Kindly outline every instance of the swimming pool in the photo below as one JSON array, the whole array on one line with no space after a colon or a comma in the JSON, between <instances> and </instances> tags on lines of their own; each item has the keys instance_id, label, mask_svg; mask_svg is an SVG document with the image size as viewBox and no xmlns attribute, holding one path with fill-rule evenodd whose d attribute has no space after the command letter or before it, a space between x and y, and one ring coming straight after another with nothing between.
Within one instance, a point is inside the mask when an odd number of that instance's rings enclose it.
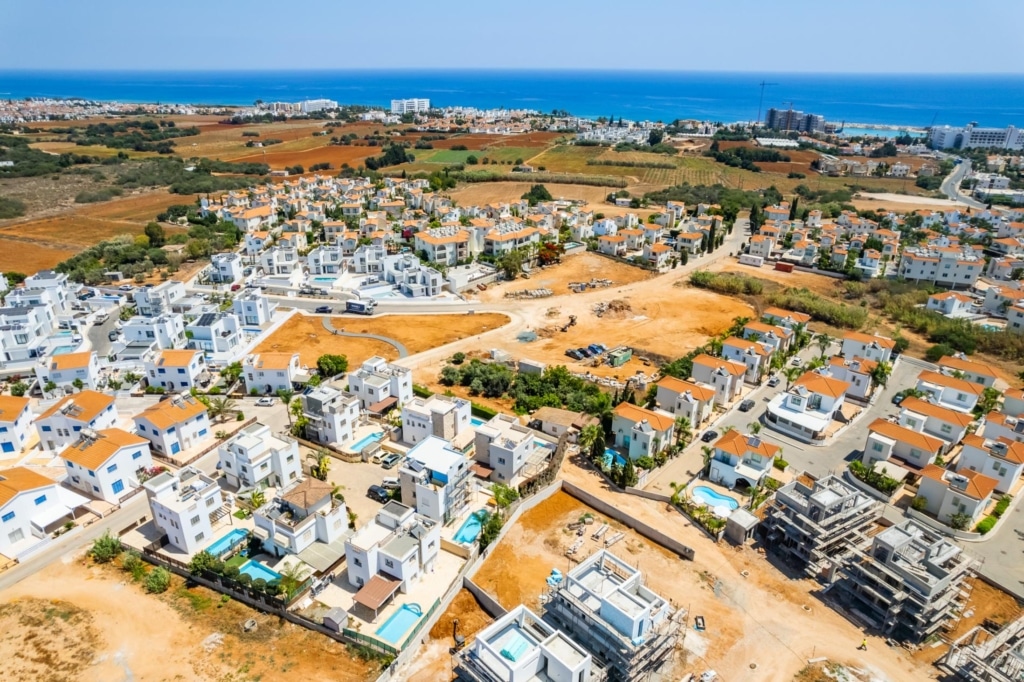
<instances>
[{"instance_id":1,"label":"swimming pool","mask_svg":"<svg viewBox=\"0 0 1024 682\"><path fill-rule=\"evenodd\" d=\"M625 465L626 461L622 455L610 448L606 448L604 454L603 461L605 468L611 468L613 462L621 467Z\"/></svg>"},{"instance_id":2,"label":"swimming pool","mask_svg":"<svg viewBox=\"0 0 1024 682\"><path fill-rule=\"evenodd\" d=\"M337 276L317 276L312 278L312 281L317 282L328 282L332 283L336 281Z\"/></svg>"},{"instance_id":3,"label":"swimming pool","mask_svg":"<svg viewBox=\"0 0 1024 682\"><path fill-rule=\"evenodd\" d=\"M1003 328L997 325L989 324L983 324L979 325L980 329L987 331L994 332L998 332L1003 331Z\"/></svg>"},{"instance_id":4,"label":"swimming pool","mask_svg":"<svg viewBox=\"0 0 1024 682\"><path fill-rule=\"evenodd\" d=\"M469 544L475 541L479 535L482 525L486 520L488 515L486 510L482 509L472 512L460 527L454 536L455 542Z\"/></svg>"},{"instance_id":5,"label":"swimming pool","mask_svg":"<svg viewBox=\"0 0 1024 682\"><path fill-rule=\"evenodd\" d=\"M722 495L711 489L705 486L697 486L691 490L691 497L698 502L711 508L721 506L726 507L731 510L736 510L739 506L738 501L731 497Z\"/></svg>"},{"instance_id":6,"label":"swimming pool","mask_svg":"<svg viewBox=\"0 0 1024 682\"><path fill-rule=\"evenodd\" d=\"M250 559L239 567L239 573L249 575L253 580L262 579L269 583L273 581L279 581L281 577L280 574Z\"/></svg>"},{"instance_id":7,"label":"swimming pool","mask_svg":"<svg viewBox=\"0 0 1024 682\"><path fill-rule=\"evenodd\" d=\"M388 642L398 646L403 636L423 615L420 605L415 603L404 604L376 631L376 635Z\"/></svg>"},{"instance_id":8,"label":"swimming pool","mask_svg":"<svg viewBox=\"0 0 1024 682\"><path fill-rule=\"evenodd\" d=\"M475 427L482 426L485 422L484 420L476 417L472 417L471 420L471 424Z\"/></svg>"},{"instance_id":9,"label":"swimming pool","mask_svg":"<svg viewBox=\"0 0 1024 682\"><path fill-rule=\"evenodd\" d=\"M68 345L60 345L52 348L50 352L51 356L61 355L65 354L70 353L74 350L74 346Z\"/></svg>"},{"instance_id":10,"label":"swimming pool","mask_svg":"<svg viewBox=\"0 0 1024 682\"><path fill-rule=\"evenodd\" d=\"M354 444L352 446L353 451L357 452L361 452L363 448L373 443L381 440L383 436L383 432L375 432L364 437Z\"/></svg>"},{"instance_id":11,"label":"swimming pool","mask_svg":"<svg viewBox=\"0 0 1024 682\"><path fill-rule=\"evenodd\" d=\"M554 449L556 446L550 442L538 439L534 439L534 444L535 448L543 448Z\"/></svg>"},{"instance_id":12,"label":"swimming pool","mask_svg":"<svg viewBox=\"0 0 1024 682\"><path fill-rule=\"evenodd\" d=\"M206 548L207 552L216 558L235 548L245 540L248 535L248 531L241 529L234 529L227 534L223 536Z\"/></svg>"}]
</instances>

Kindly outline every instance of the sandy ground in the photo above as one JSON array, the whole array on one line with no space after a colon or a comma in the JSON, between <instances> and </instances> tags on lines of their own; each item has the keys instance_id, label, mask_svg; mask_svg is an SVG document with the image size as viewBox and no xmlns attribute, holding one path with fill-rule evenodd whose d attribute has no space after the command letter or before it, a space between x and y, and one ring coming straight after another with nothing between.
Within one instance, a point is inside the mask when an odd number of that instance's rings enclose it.
<instances>
[{"instance_id":1,"label":"sandy ground","mask_svg":"<svg viewBox=\"0 0 1024 682\"><path fill-rule=\"evenodd\" d=\"M709 626L705 633L688 630L685 642L686 662L679 657L673 680L687 672L715 668L724 680L788 682L812 657L823 656L841 662L870 667L881 681L928 680L928 670L903 650L888 649L879 639L868 637L870 657L857 651L863 632L819 600L817 583L789 578L756 551L714 544L680 514L657 502L610 491L596 474L567 460L562 475L636 517L660 528L696 550L695 562L685 562L631 532L612 550L644 571L648 586L695 615L703 615ZM536 606L550 568L567 569L563 548L573 539L564 532L564 524L578 517L587 508L566 494L558 494L524 515L492 553L474 580L494 594L507 607L521 601ZM588 539L580 558L593 551L595 543Z\"/></svg>"},{"instance_id":2,"label":"sandy ground","mask_svg":"<svg viewBox=\"0 0 1024 682\"><path fill-rule=\"evenodd\" d=\"M176 577L169 592L159 596L148 595L114 566L89 566L83 558L83 550L39 572L0 595L0 633L0 654L7 662L3 679L13 682L44 680L94 682L167 680L225 682L246 682L252 680L366 680L375 676L371 666L351 658L343 646L321 636L254 611L232 601L221 605L220 595L201 587L186 591ZM242 633L240 623L254 617L259 625L254 633Z\"/></svg>"},{"instance_id":3,"label":"sandy ground","mask_svg":"<svg viewBox=\"0 0 1024 682\"><path fill-rule=\"evenodd\" d=\"M567 286L571 282L588 282L594 279L607 279L612 281L613 287L650 279L655 276L652 272L591 253L587 252L565 258L562 263L533 271L529 279L521 278L491 286L487 290L474 292L475 297L484 302L507 301L506 293L529 289L548 288L557 296L571 293Z\"/></svg>"},{"instance_id":4,"label":"sandy ground","mask_svg":"<svg viewBox=\"0 0 1024 682\"><path fill-rule=\"evenodd\" d=\"M333 318L332 323L336 329L353 333L370 333L392 338L406 346L410 353L417 353L500 327L510 321L506 315L498 313L483 313L471 315L392 315L370 318ZM392 361L398 358L398 351L393 345L374 339L355 338L331 335L324 327L321 317L296 314L256 348L256 352L296 351L300 353L300 363L314 367L318 356L328 353L347 355L351 367L356 367L375 354Z\"/></svg>"},{"instance_id":5,"label":"sandy ground","mask_svg":"<svg viewBox=\"0 0 1024 682\"><path fill-rule=\"evenodd\" d=\"M758 268L741 264L732 259L725 259L708 269L717 272L733 272L777 283L789 288L805 288L809 290L826 296L835 297L842 289L844 280L821 275L794 271L789 273L778 271L771 267L765 266Z\"/></svg>"},{"instance_id":6,"label":"sandy ground","mask_svg":"<svg viewBox=\"0 0 1024 682\"><path fill-rule=\"evenodd\" d=\"M436 682L440 680L451 680L455 678L452 672L452 660L449 651L454 642L453 636L453 621L458 619L458 633L466 638L466 646L470 646L474 635L494 620L482 608L471 593L462 588L445 612L430 631L430 637L423 643L422 652L404 673L409 682Z\"/></svg>"},{"instance_id":7,"label":"sandy ground","mask_svg":"<svg viewBox=\"0 0 1024 682\"><path fill-rule=\"evenodd\" d=\"M951 200L899 194L895 193L873 193L861 192L854 196L853 203L858 210L877 208L890 208L897 211L907 211L919 209L930 209L935 210L957 208L965 208L965 204Z\"/></svg>"}]
</instances>

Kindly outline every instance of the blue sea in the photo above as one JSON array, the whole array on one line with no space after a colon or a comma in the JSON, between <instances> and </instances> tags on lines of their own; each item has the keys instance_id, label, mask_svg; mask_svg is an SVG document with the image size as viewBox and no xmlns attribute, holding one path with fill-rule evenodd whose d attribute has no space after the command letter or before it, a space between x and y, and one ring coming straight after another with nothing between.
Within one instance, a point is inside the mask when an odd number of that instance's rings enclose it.
<instances>
[{"instance_id":1,"label":"blue sea","mask_svg":"<svg viewBox=\"0 0 1024 682\"><path fill-rule=\"evenodd\" d=\"M387 106L392 98L427 97L436 106L529 108L544 111L559 109L584 117L619 116L637 120L667 120L690 118L727 122L756 120L763 80L773 84L764 88L763 107L789 108L824 115L829 121L921 127L936 124L962 125L973 120L984 126L1024 125L1024 75L859 75L601 71L543 71L485 70L437 71L397 70L326 71L88 72L0 71L0 98L71 97L128 102L251 105L256 99L290 101L326 97L342 103Z\"/></svg>"}]
</instances>

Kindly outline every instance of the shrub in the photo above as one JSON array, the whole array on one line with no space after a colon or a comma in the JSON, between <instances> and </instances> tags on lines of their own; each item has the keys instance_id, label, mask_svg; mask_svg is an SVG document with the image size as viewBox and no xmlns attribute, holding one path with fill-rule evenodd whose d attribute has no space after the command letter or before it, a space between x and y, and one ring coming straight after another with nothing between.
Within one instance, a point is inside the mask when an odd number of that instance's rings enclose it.
<instances>
[{"instance_id":1,"label":"shrub","mask_svg":"<svg viewBox=\"0 0 1024 682\"><path fill-rule=\"evenodd\" d=\"M98 563L108 563L121 554L122 550L122 546L119 539L111 535L109 530L95 540L92 547L89 552L90 556Z\"/></svg>"},{"instance_id":2,"label":"shrub","mask_svg":"<svg viewBox=\"0 0 1024 682\"><path fill-rule=\"evenodd\" d=\"M998 519L993 514L985 518L976 526L975 531L983 535L986 534L994 528Z\"/></svg>"},{"instance_id":3,"label":"shrub","mask_svg":"<svg viewBox=\"0 0 1024 682\"><path fill-rule=\"evenodd\" d=\"M466 357L465 353L461 352L457 352L452 356L451 361L452 363L458 365L464 362Z\"/></svg>"},{"instance_id":4,"label":"shrub","mask_svg":"<svg viewBox=\"0 0 1024 682\"><path fill-rule=\"evenodd\" d=\"M148 573L143 580L143 585L147 592L152 593L161 593L166 591L170 584L170 573L164 568L158 566Z\"/></svg>"},{"instance_id":5,"label":"shrub","mask_svg":"<svg viewBox=\"0 0 1024 682\"><path fill-rule=\"evenodd\" d=\"M635 464L637 468L644 469L649 471L654 469L656 465L654 459L649 456L643 456L636 459Z\"/></svg>"},{"instance_id":6,"label":"shrub","mask_svg":"<svg viewBox=\"0 0 1024 682\"><path fill-rule=\"evenodd\" d=\"M244 573L240 573L237 578L237 582L244 586L250 586L252 583L252 579L250 575Z\"/></svg>"},{"instance_id":7,"label":"shrub","mask_svg":"<svg viewBox=\"0 0 1024 682\"><path fill-rule=\"evenodd\" d=\"M129 550L122 553L120 558L122 570L126 571L132 575L133 580L138 581L144 577L145 573L145 565L140 556L137 552Z\"/></svg>"},{"instance_id":8,"label":"shrub","mask_svg":"<svg viewBox=\"0 0 1024 682\"><path fill-rule=\"evenodd\" d=\"M1008 495L1003 495L998 501L991 516L999 518L1005 513L1011 503L1012 497Z\"/></svg>"},{"instance_id":9,"label":"shrub","mask_svg":"<svg viewBox=\"0 0 1024 682\"><path fill-rule=\"evenodd\" d=\"M849 466L849 471L858 479L885 494L890 495L898 489L901 484L900 481L876 470L874 463L869 467L865 466L860 460L853 460Z\"/></svg>"},{"instance_id":10,"label":"shrub","mask_svg":"<svg viewBox=\"0 0 1024 682\"><path fill-rule=\"evenodd\" d=\"M16 397L20 397L24 396L27 391L28 387L26 383L22 381L18 381L11 385L10 389L11 391L11 395Z\"/></svg>"},{"instance_id":11,"label":"shrub","mask_svg":"<svg viewBox=\"0 0 1024 682\"><path fill-rule=\"evenodd\" d=\"M917 511L923 511L927 506L928 502L927 498L919 495L912 500L911 504L911 508Z\"/></svg>"},{"instance_id":12,"label":"shrub","mask_svg":"<svg viewBox=\"0 0 1024 682\"><path fill-rule=\"evenodd\" d=\"M252 581L252 585L254 589L261 592L265 591L268 585L266 580L262 578L258 578Z\"/></svg>"},{"instance_id":13,"label":"shrub","mask_svg":"<svg viewBox=\"0 0 1024 682\"><path fill-rule=\"evenodd\" d=\"M244 421L245 417L243 412L239 411L236 416L236 421Z\"/></svg>"},{"instance_id":14,"label":"shrub","mask_svg":"<svg viewBox=\"0 0 1024 682\"><path fill-rule=\"evenodd\" d=\"M216 558L207 551L203 550L194 555L188 566L190 573L197 575L207 570L212 570L217 560Z\"/></svg>"},{"instance_id":15,"label":"shrub","mask_svg":"<svg viewBox=\"0 0 1024 682\"><path fill-rule=\"evenodd\" d=\"M228 578L237 581L240 575L239 567L235 566L226 566L224 570L224 575Z\"/></svg>"},{"instance_id":16,"label":"shrub","mask_svg":"<svg viewBox=\"0 0 1024 682\"><path fill-rule=\"evenodd\" d=\"M773 467L780 470L780 471L784 471L789 465L788 461L785 460L780 457L776 457L773 462Z\"/></svg>"}]
</instances>

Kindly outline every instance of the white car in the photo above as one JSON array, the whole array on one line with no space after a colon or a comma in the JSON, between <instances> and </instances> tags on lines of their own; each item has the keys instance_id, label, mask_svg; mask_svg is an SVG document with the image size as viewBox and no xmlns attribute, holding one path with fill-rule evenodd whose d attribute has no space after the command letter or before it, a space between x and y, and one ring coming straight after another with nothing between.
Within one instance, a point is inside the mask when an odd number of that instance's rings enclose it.
<instances>
[{"instance_id":1,"label":"white car","mask_svg":"<svg viewBox=\"0 0 1024 682\"><path fill-rule=\"evenodd\" d=\"M256 406L266 407L273 406L277 402L275 398L271 396L266 396L259 398L256 402Z\"/></svg>"},{"instance_id":2,"label":"white car","mask_svg":"<svg viewBox=\"0 0 1024 682\"><path fill-rule=\"evenodd\" d=\"M791 361L791 365L795 367L800 367L803 363L802 359L798 357L794 357Z\"/></svg>"}]
</instances>

